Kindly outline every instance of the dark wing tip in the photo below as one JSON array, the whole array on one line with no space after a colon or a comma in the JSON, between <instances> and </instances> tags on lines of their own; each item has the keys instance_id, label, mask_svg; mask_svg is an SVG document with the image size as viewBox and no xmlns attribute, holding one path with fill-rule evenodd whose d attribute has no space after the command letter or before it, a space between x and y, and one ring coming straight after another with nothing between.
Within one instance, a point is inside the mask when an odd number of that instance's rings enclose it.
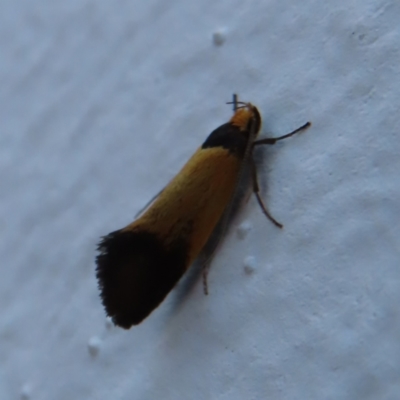
<instances>
[{"instance_id":1,"label":"dark wing tip","mask_svg":"<svg viewBox=\"0 0 400 400\"><path fill-rule=\"evenodd\" d=\"M141 322L160 304L182 275L185 269L186 246L176 246L166 249L160 239L153 233L142 231L135 232L119 230L102 237L98 247L99 254L96 258L96 273L101 299L107 315L112 318L114 324L126 329Z\"/></svg>"},{"instance_id":2,"label":"dark wing tip","mask_svg":"<svg viewBox=\"0 0 400 400\"><path fill-rule=\"evenodd\" d=\"M99 253L96 259L96 275L100 292L100 296L107 315L111 318L114 324L123 328L128 329L133 325L139 324L148 314L143 315L143 311L139 316L137 310L138 306L135 302L137 295L137 290L135 295L135 286L139 283L135 273L135 264L134 255L131 248L135 248L135 243L134 236L129 232L115 231L101 238L98 248Z\"/></svg>"}]
</instances>

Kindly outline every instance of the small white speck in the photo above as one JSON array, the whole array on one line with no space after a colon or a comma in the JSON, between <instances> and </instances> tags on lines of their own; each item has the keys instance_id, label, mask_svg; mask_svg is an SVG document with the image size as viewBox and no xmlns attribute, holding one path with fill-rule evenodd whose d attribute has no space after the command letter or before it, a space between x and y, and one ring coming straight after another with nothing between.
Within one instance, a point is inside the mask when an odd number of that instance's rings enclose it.
<instances>
[{"instance_id":1,"label":"small white speck","mask_svg":"<svg viewBox=\"0 0 400 400\"><path fill-rule=\"evenodd\" d=\"M20 399L23 400L29 400L31 397L31 389L30 385L26 384L22 387L20 394Z\"/></svg>"},{"instance_id":2,"label":"small white speck","mask_svg":"<svg viewBox=\"0 0 400 400\"><path fill-rule=\"evenodd\" d=\"M243 240L248 234L251 231L252 227L249 222L243 222L237 229L237 234L238 238Z\"/></svg>"},{"instance_id":3,"label":"small white speck","mask_svg":"<svg viewBox=\"0 0 400 400\"><path fill-rule=\"evenodd\" d=\"M102 341L99 337L95 336L94 336L90 338L88 342L88 349L89 353L92 357L96 357L98 354L99 353L102 342Z\"/></svg>"},{"instance_id":4,"label":"small white speck","mask_svg":"<svg viewBox=\"0 0 400 400\"><path fill-rule=\"evenodd\" d=\"M226 36L224 31L220 30L213 32L212 38L214 45L219 46L221 46L226 40Z\"/></svg>"},{"instance_id":5,"label":"small white speck","mask_svg":"<svg viewBox=\"0 0 400 400\"><path fill-rule=\"evenodd\" d=\"M253 274L256 269L256 261L255 257L251 256L247 256L244 260L243 264L244 266L244 270L247 275L249 275Z\"/></svg>"},{"instance_id":6,"label":"small white speck","mask_svg":"<svg viewBox=\"0 0 400 400\"><path fill-rule=\"evenodd\" d=\"M114 326L114 325L111 318L110 317L106 317L105 324L105 326L107 330L111 330Z\"/></svg>"}]
</instances>

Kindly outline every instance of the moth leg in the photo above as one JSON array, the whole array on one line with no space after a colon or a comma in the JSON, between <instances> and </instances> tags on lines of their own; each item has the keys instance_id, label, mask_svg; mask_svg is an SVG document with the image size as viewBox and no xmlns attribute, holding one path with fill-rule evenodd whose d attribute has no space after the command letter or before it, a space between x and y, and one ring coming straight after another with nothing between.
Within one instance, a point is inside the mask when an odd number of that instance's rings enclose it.
<instances>
[{"instance_id":1,"label":"moth leg","mask_svg":"<svg viewBox=\"0 0 400 400\"><path fill-rule=\"evenodd\" d=\"M202 270L202 274L203 290L205 295L209 295L208 284L208 274L214 257L219 247L222 243L226 233L228 224L230 219L232 215L232 209L231 204L229 204L220 221L217 225L215 229L202 251L199 260Z\"/></svg>"},{"instance_id":2,"label":"moth leg","mask_svg":"<svg viewBox=\"0 0 400 400\"><path fill-rule=\"evenodd\" d=\"M253 186L253 191L255 195L259 205L262 211L267 218L279 228L283 228L283 225L276 220L269 212L266 207L260 195L260 190L258 182L257 171L255 163L253 158L251 158L250 161L251 165L251 169Z\"/></svg>"},{"instance_id":3,"label":"moth leg","mask_svg":"<svg viewBox=\"0 0 400 400\"><path fill-rule=\"evenodd\" d=\"M311 126L311 122L308 122L291 132L285 135L275 138L267 138L258 140L253 142L253 146L261 145L266 144L272 145L276 143L277 141L285 139L294 135L306 129Z\"/></svg>"},{"instance_id":4,"label":"moth leg","mask_svg":"<svg viewBox=\"0 0 400 400\"><path fill-rule=\"evenodd\" d=\"M207 262L203 265L202 269L202 273L203 289L204 294L207 295L209 294L208 289L208 273L210 268L210 264L211 263Z\"/></svg>"}]
</instances>

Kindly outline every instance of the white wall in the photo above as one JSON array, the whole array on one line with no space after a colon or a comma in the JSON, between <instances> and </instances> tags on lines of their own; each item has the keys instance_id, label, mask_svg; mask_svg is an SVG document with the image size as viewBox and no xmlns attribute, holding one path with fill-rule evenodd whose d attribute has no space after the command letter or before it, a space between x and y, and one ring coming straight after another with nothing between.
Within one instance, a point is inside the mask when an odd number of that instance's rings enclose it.
<instances>
[{"instance_id":1,"label":"white wall","mask_svg":"<svg viewBox=\"0 0 400 400\"><path fill-rule=\"evenodd\" d=\"M0 190L1 268L0 291L0 399L155 399L398 400L400 396L400 177L399 107L400 103L400 3L395 0L214 1L116 0L91 1L3 0L0 5ZM238 216L214 262L209 276L210 296L203 296L201 281L185 292L182 283L144 323L126 332L107 323L99 298L94 271L95 248L100 236L129 223L135 214L178 170L211 130L229 119L232 92L257 105L264 116L264 135L281 135L312 119L312 129L265 151L261 173L265 197L272 214L286 225L282 232L265 219L252 198Z\"/></svg>"}]
</instances>

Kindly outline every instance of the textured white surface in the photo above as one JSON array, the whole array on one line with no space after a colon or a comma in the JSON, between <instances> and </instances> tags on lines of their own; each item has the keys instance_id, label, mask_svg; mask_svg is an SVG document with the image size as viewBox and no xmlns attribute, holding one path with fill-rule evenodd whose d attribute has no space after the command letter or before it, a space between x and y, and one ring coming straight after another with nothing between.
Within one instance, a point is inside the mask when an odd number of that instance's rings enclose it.
<instances>
[{"instance_id":1,"label":"textured white surface","mask_svg":"<svg viewBox=\"0 0 400 400\"><path fill-rule=\"evenodd\" d=\"M0 325L0 399L157 399L400 400L400 179L399 107L400 103L400 3L396 0L301 1L222 1L108 0L98 1L2 0L0 7L0 194L1 261L0 302L2 309ZM144 323L128 331L110 326L101 307L94 274L95 247L100 236L127 224L142 205L167 183L212 129L229 119L231 111L224 103L234 92L257 105L264 116L264 134L281 135L312 119L312 129L263 152L262 180L270 212L286 226L282 232L266 221L252 198L235 221L212 266L209 278L210 296L204 297L200 281L182 294L182 283Z\"/></svg>"}]
</instances>

